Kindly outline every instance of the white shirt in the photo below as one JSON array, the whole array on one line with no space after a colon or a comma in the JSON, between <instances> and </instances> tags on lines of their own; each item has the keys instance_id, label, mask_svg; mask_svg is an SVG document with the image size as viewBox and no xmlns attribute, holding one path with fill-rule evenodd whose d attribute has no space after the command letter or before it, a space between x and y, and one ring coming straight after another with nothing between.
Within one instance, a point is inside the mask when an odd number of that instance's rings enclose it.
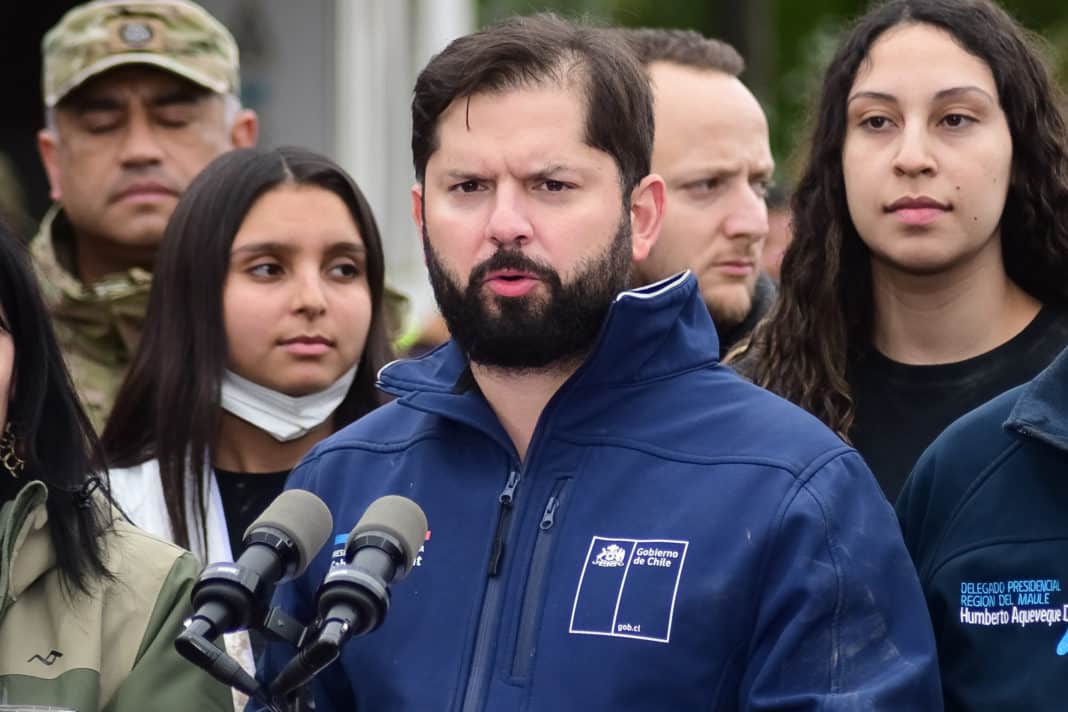
<instances>
[{"instance_id":1,"label":"white shirt","mask_svg":"<svg viewBox=\"0 0 1068 712\"><path fill-rule=\"evenodd\" d=\"M158 460L151 460L132 467L112 469L108 472L113 500L134 525L173 543L174 537L162 487ZM229 535L221 498L214 472L209 468L207 489L205 493L207 522L207 547L204 543L198 515L191 492L186 494L186 517L191 551L202 563L229 562L234 560L230 545ZM254 674L254 663L247 632L240 632L223 635L228 654L240 663L247 672ZM248 700L243 694L233 690L234 710L242 710Z\"/></svg>"},{"instance_id":2,"label":"white shirt","mask_svg":"<svg viewBox=\"0 0 1068 712\"><path fill-rule=\"evenodd\" d=\"M160 476L158 460L150 460L132 467L111 469L109 473L111 492L114 500L134 525L172 542L174 535L167 509ZM190 541L190 549L203 564L234 560L220 494L214 473L209 469L208 486L204 494L207 518L207 546L205 547L198 514L191 491L186 493L186 523Z\"/></svg>"}]
</instances>

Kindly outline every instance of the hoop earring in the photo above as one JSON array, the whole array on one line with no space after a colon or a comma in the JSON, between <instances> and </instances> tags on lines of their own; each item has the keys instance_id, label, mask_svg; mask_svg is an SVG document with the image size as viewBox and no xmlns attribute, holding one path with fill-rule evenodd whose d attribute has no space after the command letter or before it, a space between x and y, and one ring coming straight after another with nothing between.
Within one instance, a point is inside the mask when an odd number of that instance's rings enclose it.
<instances>
[{"instance_id":1,"label":"hoop earring","mask_svg":"<svg viewBox=\"0 0 1068 712\"><path fill-rule=\"evenodd\" d=\"M17 479L23 468L25 463L18 455L16 451L16 437L12 427L12 423L8 422L0 439L0 462L13 478Z\"/></svg>"}]
</instances>

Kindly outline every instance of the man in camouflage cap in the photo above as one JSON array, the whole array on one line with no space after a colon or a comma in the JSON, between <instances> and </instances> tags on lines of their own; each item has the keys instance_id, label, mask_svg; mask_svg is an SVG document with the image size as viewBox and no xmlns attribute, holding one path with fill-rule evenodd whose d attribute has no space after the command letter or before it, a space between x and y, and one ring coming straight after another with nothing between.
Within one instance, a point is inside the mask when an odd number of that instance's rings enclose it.
<instances>
[{"instance_id":1,"label":"man in camouflage cap","mask_svg":"<svg viewBox=\"0 0 1068 712\"><path fill-rule=\"evenodd\" d=\"M42 47L46 127L38 134L38 145L55 204L45 217L31 247L69 368L95 427L102 429L141 332L154 259L168 220L180 195L208 162L225 151L255 144L258 128L256 115L240 106L238 50L233 36L205 10L186 0L123 1L99 0L73 8L45 36Z\"/></svg>"}]
</instances>

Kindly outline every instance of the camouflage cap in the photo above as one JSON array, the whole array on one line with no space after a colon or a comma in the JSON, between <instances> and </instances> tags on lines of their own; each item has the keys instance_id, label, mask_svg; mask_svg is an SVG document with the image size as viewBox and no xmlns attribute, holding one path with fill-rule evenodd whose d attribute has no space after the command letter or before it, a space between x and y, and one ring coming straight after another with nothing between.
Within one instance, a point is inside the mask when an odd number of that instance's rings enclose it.
<instances>
[{"instance_id":1,"label":"camouflage cap","mask_svg":"<svg viewBox=\"0 0 1068 712\"><path fill-rule=\"evenodd\" d=\"M201 7L187 0L97 0L72 9L45 36L42 44L43 62L43 90L46 107L52 108L71 91L90 78L116 66L131 64L146 64L164 69L218 93L239 93L239 58L237 44L229 31Z\"/></svg>"}]
</instances>

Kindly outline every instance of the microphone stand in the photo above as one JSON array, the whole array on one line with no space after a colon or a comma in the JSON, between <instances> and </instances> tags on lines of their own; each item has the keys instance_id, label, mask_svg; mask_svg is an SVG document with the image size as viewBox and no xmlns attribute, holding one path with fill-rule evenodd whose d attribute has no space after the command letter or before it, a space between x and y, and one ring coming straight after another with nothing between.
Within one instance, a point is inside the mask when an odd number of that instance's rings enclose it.
<instances>
[{"instance_id":1,"label":"microphone stand","mask_svg":"<svg viewBox=\"0 0 1068 712\"><path fill-rule=\"evenodd\" d=\"M250 698L263 705L271 712L283 712L275 707L266 690L229 655L206 638L200 628L205 626L210 632L210 626L206 626L198 621L194 621L176 638L175 647L180 654L195 665L204 670L217 680L245 694Z\"/></svg>"},{"instance_id":2,"label":"microphone stand","mask_svg":"<svg viewBox=\"0 0 1068 712\"><path fill-rule=\"evenodd\" d=\"M240 664L206 637L214 632L214 628L206 618L196 616L187 622L185 630L176 638L175 648L185 658L221 682L243 693L265 707L268 712L299 712L303 705L299 689L294 691L289 700L281 700L277 697L273 698L265 687L245 671ZM261 623L249 627L263 632L265 636L291 644L298 648L306 636L306 627L279 608L272 608Z\"/></svg>"},{"instance_id":3,"label":"microphone stand","mask_svg":"<svg viewBox=\"0 0 1068 712\"><path fill-rule=\"evenodd\" d=\"M316 621L306 631L296 656L284 667L270 684L270 694L275 699L285 698L293 691L307 684L316 675L339 657L343 645L352 637L362 635L378 627L384 618L389 606L390 595L387 584L375 574L349 567L337 567L327 574L317 595L320 614Z\"/></svg>"},{"instance_id":4,"label":"microphone stand","mask_svg":"<svg viewBox=\"0 0 1068 712\"><path fill-rule=\"evenodd\" d=\"M291 700L293 695L298 693L317 673L339 658L342 643L348 638L345 634L345 626L337 621L331 621L317 629L318 633L311 642L299 649L297 654L270 684L270 693L274 700Z\"/></svg>"}]
</instances>

